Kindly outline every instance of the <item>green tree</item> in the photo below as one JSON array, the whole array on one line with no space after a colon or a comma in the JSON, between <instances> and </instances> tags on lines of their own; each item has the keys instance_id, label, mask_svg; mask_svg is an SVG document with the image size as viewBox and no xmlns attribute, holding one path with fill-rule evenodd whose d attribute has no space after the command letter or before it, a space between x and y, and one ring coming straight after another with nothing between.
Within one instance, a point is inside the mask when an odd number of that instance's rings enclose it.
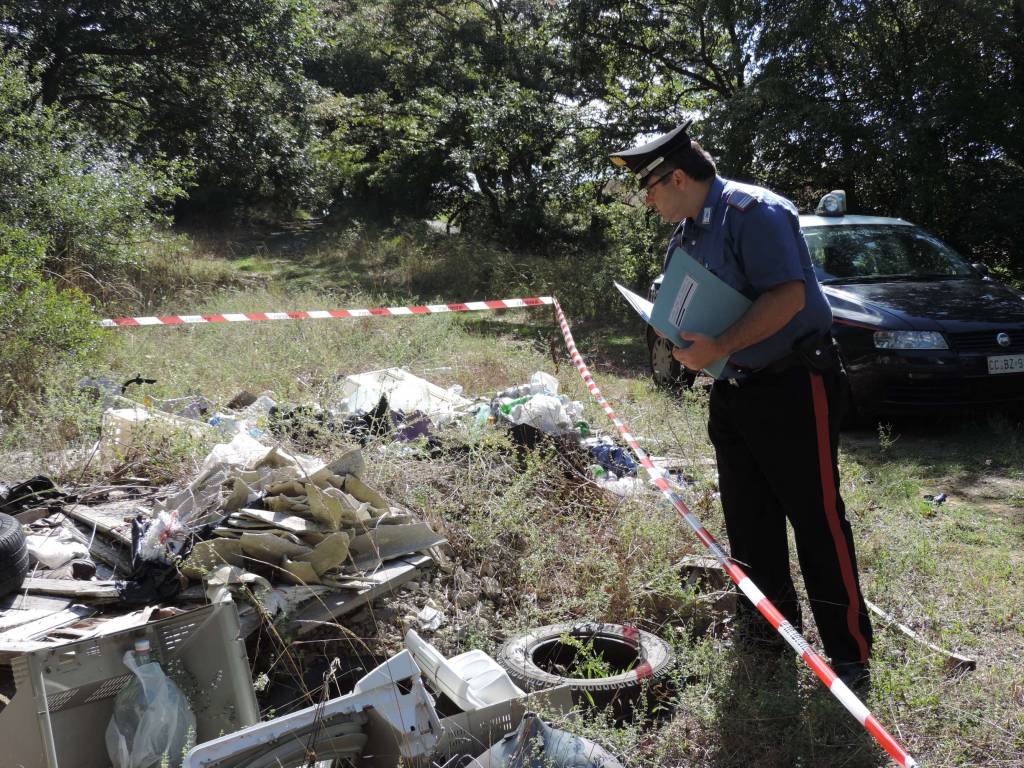
<instances>
[{"instance_id":1,"label":"green tree","mask_svg":"<svg viewBox=\"0 0 1024 768\"><path fill-rule=\"evenodd\" d=\"M754 127L754 165L760 176L808 205L827 189L845 187L856 212L903 216L931 227L966 252L1007 267L1024 232L1024 219L1015 213L1024 205L1024 137L1019 129L1024 113L1021 26L1022 8L1019 2L945 2L940 7L915 1L787 0L765 4L764 31L757 45L757 72L743 97L724 107L732 122L745 122Z\"/></svg>"},{"instance_id":2,"label":"green tree","mask_svg":"<svg viewBox=\"0 0 1024 768\"><path fill-rule=\"evenodd\" d=\"M346 174L343 196L377 201L418 214L442 214L468 228L489 232L513 243L531 243L587 229L589 216L573 220L562 215L581 185L588 188L591 204L598 203L599 184L594 153L601 115L590 108L585 76L564 36L565 7L536 0L505 1L447 0L429 5L403 0L383 2L350 2L335 7L335 41L312 71L320 82L340 94L323 116L331 131L333 160Z\"/></svg>"},{"instance_id":3,"label":"green tree","mask_svg":"<svg viewBox=\"0 0 1024 768\"><path fill-rule=\"evenodd\" d=\"M100 346L103 332L86 296L76 288L61 287L54 281L46 277L43 268L46 240L0 221L0 413L13 407L40 388L47 372L71 360L84 364L93 359Z\"/></svg>"},{"instance_id":4,"label":"green tree","mask_svg":"<svg viewBox=\"0 0 1024 768\"><path fill-rule=\"evenodd\" d=\"M318 93L303 72L304 55L315 40L317 14L310 0L115 0L0 0L0 29L6 50L23 50L31 76L39 79L35 99L44 106L62 106L114 147L143 158L166 157L192 161L197 171L194 197L197 204L276 197L291 204L316 202L324 182L315 161L316 136L308 112Z\"/></svg>"},{"instance_id":5,"label":"green tree","mask_svg":"<svg viewBox=\"0 0 1024 768\"><path fill-rule=\"evenodd\" d=\"M185 168L158 160L147 162L132 161L123 153L103 146L95 136L69 120L63 109L38 106L37 87L26 81L20 61L12 54L0 57L0 187L6 191L0 198L0 221L24 231L45 244L44 257L39 268L65 284L81 286L93 295L111 297L122 287L124 266L140 261L140 241L149 236L161 210L183 192L179 183L185 176Z\"/></svg>"}]
</instances>

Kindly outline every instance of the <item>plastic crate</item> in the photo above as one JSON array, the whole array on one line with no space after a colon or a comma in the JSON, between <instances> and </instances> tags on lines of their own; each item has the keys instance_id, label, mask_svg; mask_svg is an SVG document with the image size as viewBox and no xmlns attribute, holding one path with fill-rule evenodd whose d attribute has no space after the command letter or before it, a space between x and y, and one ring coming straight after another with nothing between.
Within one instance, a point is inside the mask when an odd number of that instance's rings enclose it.
<instances>
[{"instance_id":1,"label":"plastic crate","mask_svg":"<svg viewBox=\"0 0 1024 768\"><path fill-rule=\"evenodd\" d=\"M203 742L259 722L259 713L235 604L227 601L112 634L30 652L11 661L17 690L9 706L0 713L0 740L5 754L0 764L22 768L108 768L110 763L105 744L105 730L112 714L114 698L132 677L122 661L125 652L132 649L136 638L149 638L152 656L176 682L189 699L197 720L197 742Z\"/></svg>"}]
</instances>

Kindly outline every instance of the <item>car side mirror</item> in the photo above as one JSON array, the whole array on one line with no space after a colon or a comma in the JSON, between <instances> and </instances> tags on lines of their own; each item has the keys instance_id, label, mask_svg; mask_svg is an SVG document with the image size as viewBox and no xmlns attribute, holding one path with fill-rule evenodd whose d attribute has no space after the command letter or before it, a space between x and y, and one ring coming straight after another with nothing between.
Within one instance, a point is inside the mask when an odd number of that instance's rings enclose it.
<instances>
[{"instance_id":1,"label":"car side mirror","mask_svg":"<svg viewBox=\"0 0 1024 768\"><path fill-rule=\"evenodd\" d=\"M985 264L979 262L977 263L973 263L971 266L985 278L989 277L989 270Z\"/></svg>"}]
</instances>

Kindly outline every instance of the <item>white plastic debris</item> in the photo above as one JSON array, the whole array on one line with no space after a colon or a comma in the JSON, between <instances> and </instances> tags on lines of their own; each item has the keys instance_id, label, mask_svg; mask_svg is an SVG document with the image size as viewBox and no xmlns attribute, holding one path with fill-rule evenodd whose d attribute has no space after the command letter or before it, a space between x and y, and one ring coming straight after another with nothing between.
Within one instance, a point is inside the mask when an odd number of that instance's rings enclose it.
<instances>
[{"instance_id":1,"label":"white plastic debris","mask_svg":"<svg viewBox=\"0 0 1024 768\"><path fill-rule=\"evenodd\" d=\"M244 432L240 432L228 443L223 443L216 445L204 460L203 467L209 469L218 465L241 467L249 466L265 456L270 448Z\"/></svg>"},{"instance_id":2,"label":"white plastic debris","mask_svg":"<svg viewBox=\"0 0 1024 768\"><path fill-rule=\"evenodd\" d=\"M552 395L536 394L526 401L513 406L507 416L513 424L527 424L549 434L560 434L574 430L578 421L582 419L582 404Z\"/></svg>"},{"instance_id":3,"label":"white plastic debris","mask_svg":"<svg viewBox=\"0 0 1024 768\"><path fill-rule=\"evenodd\" d=\"M108 466L118 461L131 460L135 451L139 449L139 442L146 439L167 439L182 433L198 438L209 433L211 427L203 422L187 419L138 406L139 407L108 409L102 414L101 425L100 454L102 463Z\"/></svg>"},{"instance_id":4,"label":"white plastic debris","mask_svg":"<svg viewBox=\"0 0 1024 768\"><path fill-rule=\"evenodd\" d=\"M524 692L513 683L508 674L494 659L478 648L447 659L433 645L423 640L412 628L405 635L405 643L423 674L435 689L446 696L464 711L478 710L488 706L524 696Z\"/></svg>"},{"instance_id":5,"label":"white plastic debris","mask_svg":"<svg viewBox=\"0 0 1024 768\"><path fill-rule=\"evenodd\" d=\"M558 396L559 386L559 382L554 376L542 371L537 371L532 375L530 383L531 390L531 394L545 394L554 396Z\"/></svg>"},{"instance_id":6,"label":"white plastic debris","mask_svg":"<svg viewBox=\"0 0 1024 768\"><path fill-rule=\"evenodd\" d=\"M156 514L152 522L147 529L140 547L140 556L145 560L158 560L164 558L168 553L175 554L180 552L188 536L188 530L179 519L177 511L163 511Z\"/></svg>"},{"instance_id":7,"label":"white plastic debris","mask_svg":"<svg viewBox=\"0 0 1024 768\"><path fill-rule=\"evenodd\" d=\"M89 557L89 549L67 529L61 527L49 530L44 533L30 534L25 537L29 554L37 561L51 570L59 568L73 559Z\"/></svg>"},{"instance_id":8,"label":"white plastic debris","mask_svg":"<svg viewBox=\"0 0 1024 768\"><path fill-rule=\"evenodd\" d=\"M373 710L375 723L390 729L403 763L432 755L443 731L431 698L423 686L419 669L408 651L402 651L363 677L349 694L264 722L206 742L193 748L185 758L184 768L237 768L255 765L305 765L307 748L312 748L318 755L351 759L358 756L367 740L363 733L368 721L367 710Z\"/></svg>"},{"instance_id":9,"label":"white plastic debris","mask_svg":"<svg viewBox=\"0 0 1024 768\"><path fill-rule=\"evenodd\" d=\"M596 484L604 490L617 496L625 498L642 492L646 485L645 481L636 477L625 477L619 478L610 472L607 476L595 479Z\"/></svg>"},{"instance_id":10,"label":"white plastic debris","mask_svg":"<svg viewBox=\"0 0 1024 768\"><path fill-rule=\"evenodd\" d=\"M344 412L363 413L371 411L377 406L382 396L386 397L390 408L408 413L418 411L428 416L436 423L443 423L452 419L456 413L467 409L472 405L471 401L461 396L461 387L456 385L446 390L403 369L392 368L347 376L341 393L345 396L339 405Z\"/></svg>"}]
</instances>

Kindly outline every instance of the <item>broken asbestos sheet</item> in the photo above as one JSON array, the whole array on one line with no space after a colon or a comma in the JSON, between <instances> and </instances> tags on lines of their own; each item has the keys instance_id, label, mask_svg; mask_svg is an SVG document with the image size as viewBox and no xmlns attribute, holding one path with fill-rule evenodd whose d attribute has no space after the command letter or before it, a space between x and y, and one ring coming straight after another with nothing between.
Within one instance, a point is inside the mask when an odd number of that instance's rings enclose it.
<instances>
[{"instance_id":1,"label":"broken asbestos sheet","mask_svg":"<svg viewBox=\"0 0 1024 768\"><path fill-rule=\"evenodd\" d=\"M361 477L365 465L360 449L352 447L330 463L262 445L246 434L238 434L231 443L216 446L204 463L204 470L185 490L172 496L155 510L154 520L145 535L144 556L171 559L179 552L188 551L179 568L190 579L200 580L224 565L254 571L271 583L290 585L326 585L338 589L367 575L387 561L437 547L445 540L405 509L393 505Z\"/></svg>"},{"instance_id":2,"label":"broken asbestos sheet","mask_svg":"<svg viewBox=\"0 0 1024 768\"><path fill-rule=\"evenodd\" d=\"M243 432L229 442L215 447L189 485L164 497L119 494L106 504L65 503L59 512L29 510L33 551L39 566L20 592L0 601L0 658L101 633L108 622L113 628L147 622L149 615L131 610L155 606L165 617L194 604L233 596L240 601L243 627L247 633L264 621L289 620L304 633L398 587L432 562L426 552L445 541L412 511L393 504L363 476L365 465L361 451L354 447L327 462L261 444ZM85 553L92 559L98 580L72 580L73 563L63 561ZM44 560L61 569L45 568Z\"/></svg>"}]
</instances>

